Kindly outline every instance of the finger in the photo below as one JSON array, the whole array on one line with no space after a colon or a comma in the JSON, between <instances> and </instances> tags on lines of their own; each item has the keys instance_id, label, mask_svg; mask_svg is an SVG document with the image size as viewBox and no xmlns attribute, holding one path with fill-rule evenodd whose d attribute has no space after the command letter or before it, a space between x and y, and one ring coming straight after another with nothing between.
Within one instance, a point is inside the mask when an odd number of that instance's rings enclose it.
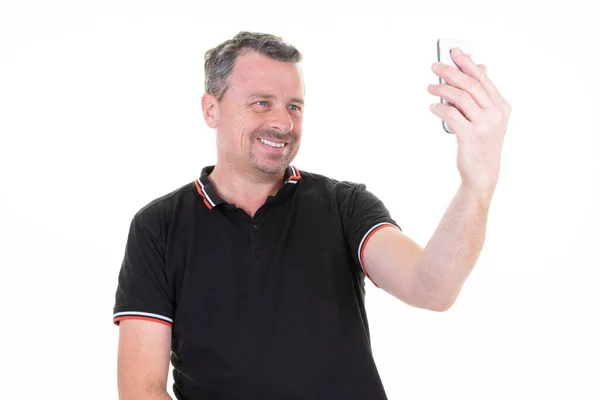
<instances>
[{"instance_id":1,"label":"finger","mask_svg":"<svg viewBox=\"0 0 600 400\"><path fill-rule=\"evenodd\" d=\"M478 67L482 70L484 74L487 74L487 67L483 64L478 64Z\"/></svg>"},{"instance_id":2,"label":"finger","mask_svg":"<svg viewBox=\"0 0 600 400\"><path fill-rule=\"evenodd\" d=\"M465 116L467 120L472 121L482 115L483 112L480 106L476 103L471 95L467 92L446 84L432 84L427 87L429 93L440 97L457 107L461 113Z\"/></svg>"},{"instance_id":3,"label":"finger","mask_svg":"<svg viewBox=\"0 0 600 400\"><path fill-rule=\"evenodd\" d=\"M487 74L487 68L481 68L473 62L470 56L461 51L460 49L456 48L451 54L454 61L463 71L467 75L476 80L483 89L494 104L498 106L506 102L494 84L489 78ZM471 83L472 85L476 85L475 83Z\"/></svg>"},{"instance_id":4,"label":"finger","mask_svg":"<svg viewBox=\"0 0 600 400\"><path fill-rule=\"evenodd\" d=\"M434 64L432 68L434 73L451 85L468 92L480 107L484 109L492 107L494 104L484 89L476 79L461 71L451 66L439 62Z\"/></svg>"},{"instance_id":5,"label":"finger","mask_svg":"<svg viewBox=\"0 0 600 400\"><path fill-rule=\"evenodd\" d=\"M430 110L441 119L446 122L451 131L456 134L460 135L461 132L465 132L469 127L470 123L455 107L448 105L440 103L435 103L430 106Z\"/></svg>"}]
</instances>

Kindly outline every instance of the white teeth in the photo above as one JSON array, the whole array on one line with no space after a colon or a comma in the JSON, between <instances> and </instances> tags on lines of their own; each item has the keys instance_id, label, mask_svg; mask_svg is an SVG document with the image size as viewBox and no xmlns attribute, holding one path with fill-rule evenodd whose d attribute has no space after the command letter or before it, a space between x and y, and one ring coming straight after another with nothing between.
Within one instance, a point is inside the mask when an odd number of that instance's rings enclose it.
<instances>
[{"instance_id":1,"label":"white teeth","mask_svg":"<svg viewBox=\"0 0 600 400\"><path fill-rule=\"evenodd\" d=\"M285 143L276 143L269 141L265 139L260 138L259 140L263 143L272 147L274 147L281 148L285 146Z\"/></svg>"}]
</instances>

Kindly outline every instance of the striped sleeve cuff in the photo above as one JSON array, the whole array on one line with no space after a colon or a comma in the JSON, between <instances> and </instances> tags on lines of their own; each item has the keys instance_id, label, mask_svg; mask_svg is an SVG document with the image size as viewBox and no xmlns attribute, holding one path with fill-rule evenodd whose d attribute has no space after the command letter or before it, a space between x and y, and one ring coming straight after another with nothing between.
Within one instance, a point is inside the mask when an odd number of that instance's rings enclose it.
<instances>
[{"instance_id":1,"label":"striped sleeve cuff","mask_svg":"<svg viewBox=\"0 0 600 400\"><path fill-rule=\"evenodd\" d=\"M157 314L135 311L126 311L124 312L119 312L114 314L113 318L113 322L115 325L119 325L119 322L123 320L135 319L136 320L145 320L149 321L156 322L172 327L173 323L173 319Z\"/></svg>"},{"instance_id":2,"label":"striped sleeve cuff","mask_svg":"<svg viewBox=\"0 0 600 400\"><path fill-rule=\"evenodd\" d=\"M386 227L394 227L400 229L398 226L388 222L384 222L377 224L370 228L363 237L358 248L358 259L362 270L366 277L378 288L380 288L371 278L366 271L363 264L364 250L367 243L374 233L380 229Z\"/></svg>"}]
</instances>

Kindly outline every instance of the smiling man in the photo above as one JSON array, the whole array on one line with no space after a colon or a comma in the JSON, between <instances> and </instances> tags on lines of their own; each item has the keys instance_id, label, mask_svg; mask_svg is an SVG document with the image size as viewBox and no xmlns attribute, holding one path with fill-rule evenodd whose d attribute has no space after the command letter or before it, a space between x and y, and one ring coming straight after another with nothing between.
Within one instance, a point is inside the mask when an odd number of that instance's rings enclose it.
<instances>
[{"instance_id":1,"label":"smiling man","mask_svg":"<svg viewBox=\"0 0 600 400\"><path fill-rule=\"evenodd\" d=\"M166 388L169 360L174 368L174 393L178 399L387 399L372 355L364 297L365 278L407 304L440 312L452 306L477 259L484 242L487 214L498 177L500 154L510 108L487 77L484 67L475 65L469 57L457 51L452 56L464 72L437 63L432 69L449 84L429 86L429 91L460 107L436 104L432 112L447 121L459 142L457 163L462 183L425 249L403 233L381 201L362 184L339 181L291 166L301 144L304 103L304 88L298 50L273 35L243 32L205 53L206 92L201 100L205 122L216 131L217 164L204 167L198 179L144 206L132 219L117 289L113 320L120 328L118 359L118 383L120 399L169 399Z\"/></svg>"}]
</instances>

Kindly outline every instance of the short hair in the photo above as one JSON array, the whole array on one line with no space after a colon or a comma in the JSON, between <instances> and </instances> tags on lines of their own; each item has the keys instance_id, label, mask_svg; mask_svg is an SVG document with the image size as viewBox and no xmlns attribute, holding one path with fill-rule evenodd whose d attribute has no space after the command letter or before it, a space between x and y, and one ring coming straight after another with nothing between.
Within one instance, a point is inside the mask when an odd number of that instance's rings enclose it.
<instances>
[{"instance_id":1,"label":"short hair","mask_svg":"<svg viewBox=\"0 0 600 400\"><path fill-rule=\"evenodd\" d=\"M252 50L276 60L293 63L299 63L302 59L302 55L295 47L283 41L282 38L269 34L263 33L242 31L230 39L209 50L205 54L205 61L204 65L205 77L205 89L206 93L213 94L219 102L223 97L228 88L228 79L234 67L236 61L239 55L248 50Z\"/></svg>"}]
</instances>

